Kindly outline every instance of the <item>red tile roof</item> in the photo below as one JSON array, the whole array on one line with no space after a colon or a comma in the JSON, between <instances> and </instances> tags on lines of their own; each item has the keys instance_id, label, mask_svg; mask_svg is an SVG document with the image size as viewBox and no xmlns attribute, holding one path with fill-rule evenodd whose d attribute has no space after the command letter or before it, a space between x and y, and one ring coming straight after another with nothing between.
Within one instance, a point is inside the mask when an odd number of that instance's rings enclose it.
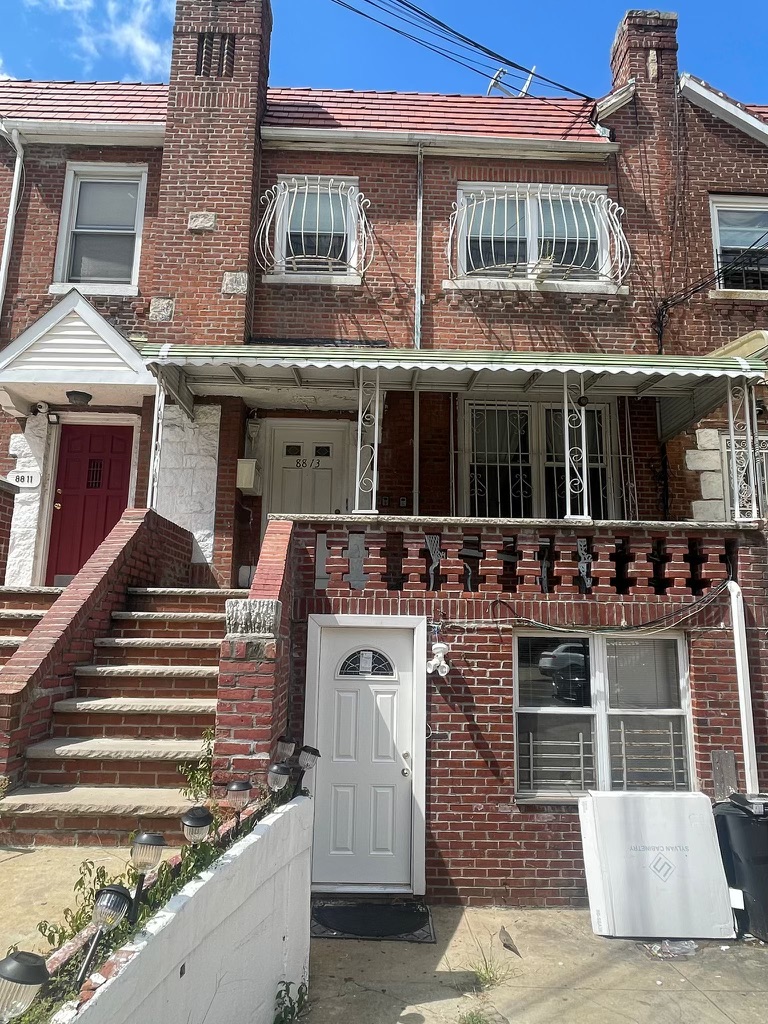
<instances>
[{"instance_id":1,"label":"red tile roof","mask_svg":"<svg viewBox=\"0 0 768 1024\"><path fill-rule=\"evenodd\" d=\"M591 103L575 99L521 98L294 88L269 88L265 124L278 127L359 129L519 138L583 141L599 141L600 137L588 120ZM162 123L165 119L168 86L164 84L105 82L47 82L4 80L0 82L0 117L63 121ZM768 122L768 106L747 105L748 112Z\"/></svg>"},{"instance_id":2,"label":"red tile roof","mask_svg":"<svg viewBox=\"0 0 768 1024\"><path fill-rule=\"evenodd\" d=\"M285 127L359 129L538 139L568 139L574 141L596 141L601 138L588 120L593 105L588 101L568 99L512 98L500 96L456 95L284 88L271 88L269 94L265 125Z\"/></svg>"},{"instance_id":3,"label":"red tile roof","mask_svg":"<svg viewBox=\"0 0 768 1024\"><path fill-rule=\"evenodd\" d=\"M168 87L164 84L151 84L111 82L44 82L14 80L0 80L0 117L61 121L161 123L165 121Z\"/></svg>"}]
</instances>

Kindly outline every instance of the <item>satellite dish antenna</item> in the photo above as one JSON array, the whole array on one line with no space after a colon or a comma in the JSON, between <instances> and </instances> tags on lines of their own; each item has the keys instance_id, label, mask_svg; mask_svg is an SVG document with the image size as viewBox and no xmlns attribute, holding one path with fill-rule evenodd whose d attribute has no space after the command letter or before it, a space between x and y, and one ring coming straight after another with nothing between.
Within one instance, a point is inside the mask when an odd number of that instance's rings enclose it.
<instances>
[{"instance_id":1,"label":"satellite dish antenna","mask_svg":"<svg viewBox=\"0 0 768 1024\"><path fill-rule=\"evenodd\" d=\"M507 75L507 71L503 67L498 70L491 80L487 92L488 97L495 90L509 97L524 97L528 92L532 82L536 68L535 64L530 72L528 77L520 91L516 93L511 90L502 83L502 79Z\"/></svg>"}]
</instances>

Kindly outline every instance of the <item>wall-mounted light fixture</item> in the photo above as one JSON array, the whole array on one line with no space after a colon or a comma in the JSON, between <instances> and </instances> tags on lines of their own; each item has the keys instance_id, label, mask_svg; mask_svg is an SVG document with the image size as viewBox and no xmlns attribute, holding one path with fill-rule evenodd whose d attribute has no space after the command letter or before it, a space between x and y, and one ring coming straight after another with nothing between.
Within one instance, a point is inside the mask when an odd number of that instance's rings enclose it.
<instances>
[{"instance_id":1,"label":"wall-mounted light fixture","mask_svg":"<svg viewBox=\"0 0 768 1024\"><path fill-rule=\"evenodd\" d=\"M66 397L71 405L83 407L89 405L93 396L89 393L77 390L71 390L66 392Z\"/></svg>"},{"instance_id":2,"label":"wall-mounted light fixture","mask_svg":"<svg viewBox=\"0 0 768 1024\"><path fill-rule=\"evenodd\" d=\"M58 424L60 419L58 413L49 411L47 414L47 420L49 424Z\"/></svg>"},{"instance_id":3,"label":"wall-mounted light fixture","mask_svg":"<svg viewBox=\"0 0 768 1024\"><path fill-rule=\"evenodd\" d=\"M441 677L447 676L450 670L450 666L445 657L450 648L448 644L440 641L435 641L432 645L432 653L433 657L426 662L426 669L429 674L437 673Z\"/></svg>"}]
</instances>

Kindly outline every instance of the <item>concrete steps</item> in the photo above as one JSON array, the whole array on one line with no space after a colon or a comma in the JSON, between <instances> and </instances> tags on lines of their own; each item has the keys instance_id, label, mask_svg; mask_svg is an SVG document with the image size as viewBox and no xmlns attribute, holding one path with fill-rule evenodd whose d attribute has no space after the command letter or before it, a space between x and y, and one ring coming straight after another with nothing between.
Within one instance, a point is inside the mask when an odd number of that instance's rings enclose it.
<instances>
[{"instance_id":1,"label":"concrete steps","mask_svg":"<svg viewBox=\"0 0 768 1024\"><path fill-rule=\"evenodd\" d=\"M2 586L0 590L0 609L18 609L47 610L63 592L62 588L44 587L24 587Z\"/></svg>"},{"instance_id":2,"label":"concrete steps","mask_svg":"<svg viewBox=\"0 0 768 1024\"><path fill-rule=\"evenodd\" d=\"M203 732L215 727L220 646L226 632L225 600L247 597L247 591L156 588L132 588L127 592L127 609L113 613L108 635L96 638L92 663L74 666L75 695L55 703L51 737L28 747L25 786L0 802L0 843L5 835L22 844L103 842L127 845L129 833L139 828L178 833L178 818L188 804L180 796L180 764L197 761L203 753ZM36 624L44 609L25 606L18 591L3 610L0 603L0 632L8 639L23 637L28 623Z\"/></svg>"},{"instance_id":3,"label":"concrete steps","mask_svg":"<svg viewBox=\"0 0 768 1024\"><path fill-rule=\"evenodd\" d=\"M56 845L100 845L125 846L128 834L135 830L162 832L170 843L183 841L179 818L193 804L179 789L167 788L77 786L24 787L8 795L0 804L0 844L20 846L46 845L55 839Z\"/></svg>"}]
</instances>

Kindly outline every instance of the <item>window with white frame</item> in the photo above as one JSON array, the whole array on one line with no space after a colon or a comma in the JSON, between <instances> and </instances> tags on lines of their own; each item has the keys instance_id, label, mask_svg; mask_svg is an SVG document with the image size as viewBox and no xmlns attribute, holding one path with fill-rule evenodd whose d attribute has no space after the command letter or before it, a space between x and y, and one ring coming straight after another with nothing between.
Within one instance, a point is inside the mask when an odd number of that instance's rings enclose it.
<instances>
[{"instance_id":1,"label":"window with white frame","mask_svg":"<svg viewBox=\"0 0 768 1024\"><path fill-rule=\"evenodd\" d=\"M503 184L462 183L459 187L455 212L451 223L451 264L457 277L531 278L540 281L551 279L620 283L629 267L629 250L620 222L621 210L603 189L561 185Z\"/></svg>"},{"instance_id":2,"label":"window with white frame","mask_svg":"<svg viewBox=\"0 0 768 1024\"><path fill-rule=\"evenodd\" d=\"M585 635L518 635L515 655L516 793L524 797L573 797L590 789L679 791L691 788L688 693L684 646L680 637L617 637L613 635Z\"/></svg>"},{"instance_id":3,"label":"window with white frame","mask_svg":"<svg viewBox=\"0 0 768 1024\"><path fill-rule=\"evenodd\" d=\"M372 237L366 214L368 202L359 190L357 178L334 178L319 176L281 176L276 184L266 192L262 199L264 210L258 230L256 251L261 265L268 274L289 275L308 275L361 276L370 263L372 255Z\"/></svg>"},{"instance_id":4,"label":"window with white frame","mask_svg":"<svg viewBox=\"0 0 768 1024\"><path fill-rule=\"evenodd\" d=\"M718 287L725 289L748 290L768 290L768 197L726 196L710 196L715 264L718 275Z\"/></svg>"},{"instance_id":5,"label":"window with white frame","mask_svg":"<svg viewBox=\"0 0 768 1024\"><path fill-rule=\"evenodd\" d=\"M467 515L483 518L563 518L566 513L565 500L566 478L565 455L565 438L562 404L491 402L467 402L464 407L465 419L465 450L467 454ZM585 410L587 432L589 505L591 517L595 519L612 519L614 491L611 452L612 419L610 405L593 405ZM582 443L574 426L569 425L569 446L574 447Z\"/></svg>"},{"instance_id":6,"label":"window with white frame","mask_svg":"<svg viewBox=\"0 0 768 1024\"><path fill-rule=\"evenodd\" d=\"M137 287L146 189L147 169L145 165L70 164L67 169L55 274L56 284L82 286L84 290L118 293L132 291Z\"/></svg>"}]
</instances>

